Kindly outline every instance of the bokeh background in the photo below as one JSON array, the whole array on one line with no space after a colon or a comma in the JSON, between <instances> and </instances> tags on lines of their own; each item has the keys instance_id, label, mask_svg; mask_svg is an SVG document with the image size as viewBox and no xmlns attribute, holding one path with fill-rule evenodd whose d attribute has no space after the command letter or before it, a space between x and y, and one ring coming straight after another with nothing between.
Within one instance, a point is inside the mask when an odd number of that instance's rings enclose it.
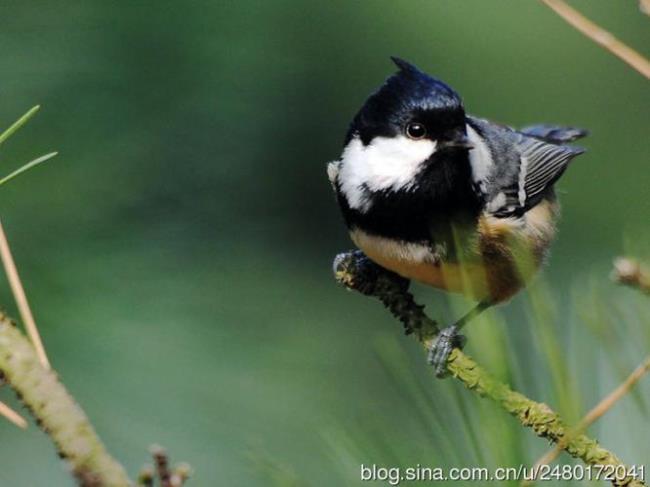
<instances>
[{"instance_id":1,"label":"bokeh background","mask_svg":"<svg viewBox=\"0 0 650 487\"><path fill-rule=\"evenodd\" d=\"M650 349L650 302L608 281L612 257L622 253L650 257L649 82L581 35L536 1L299 1L133 2L6 0L0 6L0 125L6 126L36 103L42 111L0 150L2 174L51 149L61 152L55 160L0 188L0 212L52 362L109 447L133 475L147 459L147 446L154 441L167 446L174 460L187 460L196 469L192 485L359 485L359 465L410 466L508 466L533 462L549 445L452 380L434 381L420 348L376 302L338 289L331 276L331 257L350 246L325 174L325 162L338 157L347 124L367 95L395 70L387 56L400 55L451 84L462 94L469 112L516 126L540 121L588 127L587 155L576 160L559 185L563 207L560 235L547 270L529 291L472 326L467 351L520 390L576 419L631 371ZM25 432L0 420L0 486L73 486L47 437L34 424ZM646 381L589 431L629 463L647 464L650 457L648 406L650 386ZM641 51L650 45L649 19L641 14L635 1L583 0L572 4ZM417 294L439 320L450 321L469 305L431 290L416 288ZM17 316L5 279L0 280L0 304ZM0 399L19 407L9 388L3 387Z\"/></svg>"}]
</instances>

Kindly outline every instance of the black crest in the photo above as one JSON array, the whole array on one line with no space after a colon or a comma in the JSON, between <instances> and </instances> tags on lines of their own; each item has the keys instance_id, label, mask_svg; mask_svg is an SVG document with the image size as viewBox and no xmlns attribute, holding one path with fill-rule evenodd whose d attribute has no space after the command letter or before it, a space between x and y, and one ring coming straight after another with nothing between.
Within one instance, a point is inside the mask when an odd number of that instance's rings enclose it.
<instances>
[{"instance_id":1,"label":"black crest","mask_svg":"<svg viewBox=\"0 0 650 487\"><path fill-rule=\"evenodd\" d=\"M380 136L390 137L398 134L405 123L416 117L427 118L438 124L463 125L465 115L461 98L453 89L441 81L425 73L409 62L396 57L390 57L399 70L387 79L381 87L367 99L364 105L353 120L346 138L346 144L356 133L366 145L373 137Z\"/></svg>"}]
</instances>

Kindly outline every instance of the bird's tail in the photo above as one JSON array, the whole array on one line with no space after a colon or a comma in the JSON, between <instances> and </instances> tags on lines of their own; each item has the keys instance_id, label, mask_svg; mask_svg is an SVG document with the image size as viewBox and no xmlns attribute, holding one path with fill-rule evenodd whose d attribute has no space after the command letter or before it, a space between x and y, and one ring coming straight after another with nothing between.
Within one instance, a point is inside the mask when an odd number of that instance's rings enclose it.
<instances>
[{"instance_id":1,"label":"bird's tail","mask_svg":"<svg viewBox=\"0 0 650 487\"><path fill-rule=\"evenodd\" d=\"M518 131L524 134L538 139L547 142L560 145L566 143L572 142L588 135L588 131L584 129L575 127L566 127L541 124L526 127Z\"/></svg>"}]
</instances>

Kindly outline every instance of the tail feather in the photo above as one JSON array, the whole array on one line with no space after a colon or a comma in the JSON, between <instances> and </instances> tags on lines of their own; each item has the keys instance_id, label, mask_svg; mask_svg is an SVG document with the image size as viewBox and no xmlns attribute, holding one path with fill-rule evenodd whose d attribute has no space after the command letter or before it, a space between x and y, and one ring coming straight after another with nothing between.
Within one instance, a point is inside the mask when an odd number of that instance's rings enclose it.
<instances>
[{"instance_id":1,"label":"tail feather","mask_svg":"<svg viewBox=\"0 0 650 487\"><path fill-rule=\"evenodd\" d=\"M587 130L575 127L566 127L543 124L524 127L519 132L546 142L557 144L562 144L572 142L589 134Z\"/></svg>"}]
</instances>

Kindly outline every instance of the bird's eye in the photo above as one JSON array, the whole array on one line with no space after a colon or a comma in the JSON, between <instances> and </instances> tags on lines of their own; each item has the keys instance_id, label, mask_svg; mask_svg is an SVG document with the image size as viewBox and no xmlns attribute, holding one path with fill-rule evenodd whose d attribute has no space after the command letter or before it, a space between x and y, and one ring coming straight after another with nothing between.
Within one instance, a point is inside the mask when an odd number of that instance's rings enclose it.
<instances>
[{"instance_id":1,"label":"bird's eye","mask_svg":"<svg viewBox=\"0 0 650 487\"><path fill-rule=\"evenodd\" d=\"M412 122L407 125L405 131L407 136L412 139L417 140L424 138L426 135L426 129L424 125L416 122Z\"/></svg>"}]
</instances>

